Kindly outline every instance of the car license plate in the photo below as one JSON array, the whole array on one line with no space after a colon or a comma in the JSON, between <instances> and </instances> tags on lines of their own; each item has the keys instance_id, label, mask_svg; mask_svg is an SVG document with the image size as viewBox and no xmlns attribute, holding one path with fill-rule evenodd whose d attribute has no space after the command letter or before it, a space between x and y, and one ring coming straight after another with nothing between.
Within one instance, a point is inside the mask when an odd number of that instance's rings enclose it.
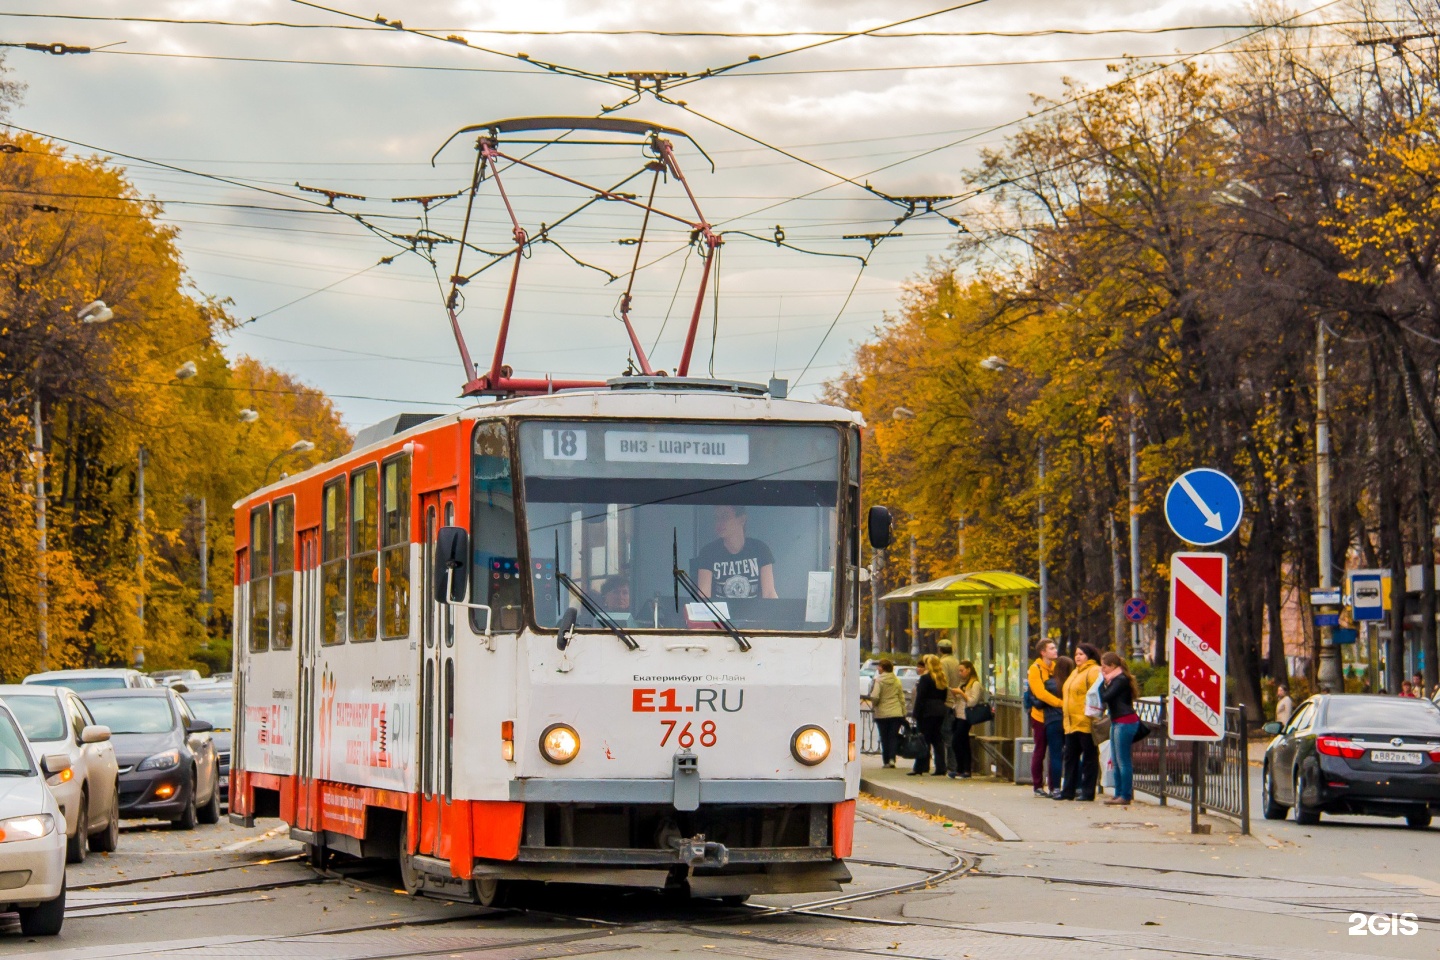
<instances>
[{"instance_id":1,"label":"car license plate","mask_svg":"<svg viewBox=\"0 0 1440 960\"><path fill-rule=\"evenodd\" d=\"M1387 751L1375 750L1371 752L1371 760L1378 763L1397 763L1415 765L1420 765L1423 761L1423 754L1417 751Z\"/></svg>"}]
</instances>

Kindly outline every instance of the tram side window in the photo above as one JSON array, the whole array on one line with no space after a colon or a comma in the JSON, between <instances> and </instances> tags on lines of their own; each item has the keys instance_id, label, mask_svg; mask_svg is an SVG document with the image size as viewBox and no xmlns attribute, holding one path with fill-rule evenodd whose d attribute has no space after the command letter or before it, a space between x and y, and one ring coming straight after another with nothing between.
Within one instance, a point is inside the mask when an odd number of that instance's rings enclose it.
<instances>
[{"instance_id":1,"label":"tram side window","mask_svg":"<svg viewBox=\"0 0 1440 960\"><path fill-rule=\"evenodd\" d=\"M293 610L295 545L294 515L295 509L293 497L275 502L273 510L274 545L273 573L270 587L272 606L271 631L271 648L275 650L290 650L293 644L294 614Z\"/></svg>"},{"instance_id":2,"label":"tram side window","mask_svg":"<svg viewBox=\"0 0 1440 960\"><path fill-rule=\"evenodd\" d=\"M410 533L410 462L407 456L383 464L381 516L381 561L383 592L382 615L382 635L386 638L402 638L408 636L410 627L410 586L411 568Z\"/></svg>"},{"instance_id":3,"label":"tram side window","mask_svg":"<svg viewBox=\"0 0 1440 960\"><path fill-rule=\"evenodd\" d=\"M472 603L491 606L493 618L492 630L505 633L518 631L521 627L522 611L521 571L519 567L513 480L507 427L503 423L494 421L477 423L472 446ZM472 624L477 631L484 626L483 618L471 611Z\"/></svg>"},{"instance_id":4,"label":"tram side window","mask_svg":"<svg viewBox=\"0 0 1440 960\"><path fill-rule=\"evenodd\" d=\"M861 439L859 430L851 428L849 432L848 495L848 518L845 553L850 573L845 579L848 595L845 599L845 634L852 635L857 631L860 601L860 585L858 580L861 558L861 548L860 515Z\"/></svg>"},{"instance_id":5,"label":"tram side window","mask_svg":"<svg viewBox=\"0 0 1440 960\"><path fill-rule=\"evenodd\" d=\"M377 635L378 553L378 511L377 468L370 466L351 474L349 597L350 604L349 635L351 642L375 641Z\"/></svg>"},{"instance_id":6,"label":"tram side window","mask_svg":"<svg viewBox=\"0 0 1440 960\"><path fill-rule=\"evenodd\" d=\"M346 635L347 503L344 476L325 485L323 492L321 634L322 643L326 645L344 644Z\"/></svg>"},{"instance_id":7,"label":"tram side window","mask_svg":"<svg viewBox=\"0 0 1440 960\"><path fill-rule=\"evenodd\" d=\"M270 629L270 565L271 551L270 528L270 509L268 504L251 510L250 519L250 584L249 651L253 653L265 652L269 649Z\"/></svg>"}]
</instances>

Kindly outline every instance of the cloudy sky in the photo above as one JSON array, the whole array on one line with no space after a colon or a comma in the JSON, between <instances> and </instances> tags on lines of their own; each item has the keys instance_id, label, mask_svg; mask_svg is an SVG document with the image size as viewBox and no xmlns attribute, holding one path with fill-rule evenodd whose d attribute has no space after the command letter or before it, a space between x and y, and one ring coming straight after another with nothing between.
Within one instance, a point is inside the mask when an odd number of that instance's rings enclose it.
<instances>
[{"instance_id":1,"label":"cloudy sky","mask_svg":"<svg viewBox=\"0 0 1440 960\"><path fill-rule=\"evenodd\" d=\"M140 190L164 202L197 290L232 301L236 318L257 318L229 337L227 351L253 355L333 394L352 428L405 409L442 410L454 404L463 376L437 283L455 272L456 246L440 244L434 266L413 252L377 266L397 249L349 218L300 201L296 183L365 197L336 204L398 235L424 228L420 205L393 199L457 192L467 185L474 137L460 137L430 165L431 154L460 126L533 114L592 116L627 99L622 88L537 69L538 60L597 74L639 70L696 73L938 10L939 0L674 3L442 0L332 1L331 11L291 0L10 0L0 12L0 42L115 46L81 57L11 49L6 64L29 88L13 124L120 156ZM716 165L682 142L678 154L707 218L727 231L743 231L831 254L867 255L868 243L845 236L888 231L900 209L833 174L894 195L964 196L980 150L998 146L1032 107L1031 95L1063 97L1063 77L1105 83L1107 63L1216 49L1245 37L1250 13L1238 0L1094 0L1090 3L983 0L870 37L856 37L753 63L669 91L696 113L647 98L614 113L685 129ZM858 259L805 255L732 232L721 259L719 318L714 326L713 367L716 376L763 381L773 374L799 382L796 396L812 396L898 299L905 282L948 248L956 228L933 215L908 221L874 251L857 286ZM518 374L613 375L626 365L626 339L614 312L622 287L595 266L623 276L634 256L639 216L604 202L564 226L525 261L508 357ZM652 224L636 282L635 327L658 367L675 367L699 271L683 226ZM534 157L587 184L609 185L645 163L638 147L556 145ZM504 179L519 217L532 233L584 199L585 191L515 169ZM492 352L509 267L503 263L465 286L464 330L477 361ZM474 209L471 241L488 250L503 250L511 230L492 186L485 186ZM463 202L433 207L427 226L440 235L459 235ZM430 33L467 39L469 47L366 23L377 13ZM718 126L697 113L814 162L819 171ZM698 369L711 367L712 310L707 300ZM684 213L683 197L672 183L659 189L667 208ZM1343 19L1340 5L1326 4L1312 19ZM470 250L461 269L471 272L486 261ZM946 211L961 220L982 198Z\"/></svg>"}]
</instances>

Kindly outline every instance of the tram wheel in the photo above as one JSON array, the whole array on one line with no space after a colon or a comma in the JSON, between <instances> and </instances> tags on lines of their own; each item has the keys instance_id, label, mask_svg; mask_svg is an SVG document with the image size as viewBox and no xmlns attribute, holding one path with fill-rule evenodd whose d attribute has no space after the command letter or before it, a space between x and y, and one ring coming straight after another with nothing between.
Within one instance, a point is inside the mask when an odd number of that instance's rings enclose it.
<instances>
[{"instance_id":1,"label":"tram wheel","mask_svg":"<svg viewBox=\"0 0 1440 960\"><path fill-rule=\"evenodd\" d=\"M403 887L408 895L415 896L420 894L424 885L424 875L415 864L413 855L406 849L407 845L403 832L399 842L398 861Z\"/></svg>"},{"instance_id":2,"label":"tram wheel","mask_svg":"<svg viewBox=\"0 0 1440 960\"><path fill-rule=\"evenodd\" d=\"M318 871L326 869L329 859L328 850L323 843L305 843L304 848L304 854L307 864Z\"/></svg>"},{"instance_id":3,"label":"tram wheel","mask_svg":"<svg viewBox=\"0 0 1440 960\"><path fill-rule=\"evenodd\" d=\"M479 905L487 907L500 907L507 904L511 890L508 883L497 878L482 878L473 881L475 900Z\"/></svg>"}]
</instances>

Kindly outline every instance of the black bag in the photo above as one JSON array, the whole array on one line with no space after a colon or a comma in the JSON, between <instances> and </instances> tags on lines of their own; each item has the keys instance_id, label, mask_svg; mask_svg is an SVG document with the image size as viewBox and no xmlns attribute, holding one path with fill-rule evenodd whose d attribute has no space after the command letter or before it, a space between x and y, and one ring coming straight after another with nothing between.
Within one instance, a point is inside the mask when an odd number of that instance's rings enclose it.
<instances>
[{"instance_id":1,"label":"black bag","mask_svg":"<svg viewBox=\"0 0 1440 960\"><path fill-rule=\"evenodd\" d=\"M899 730L900 741L897 750L898 755L905 759L914 760L923 756L928 756L929 746L917 727L904 723Z\"/></svg>"},{"instance_id":2,"label":"black bag","mask_svg":"<svg viewBox=\"0 0 1440 960\"><path fill-rule=\"evenodd\" d=\"M1153 731L1151 727L1142 720L1137 723L1135 734L1132 742L1138 742L1150 735Z\"/></svg>"},{"instance_id":3,"label":"black bag","mask_svg":"<svg viewBox=\"0 0 1440 960\"><path fill-rule=\"evenodd\" d=\"M992 705L988 702L980 702L965 709L965 720L971 727L992 721L995 715Z\"/></svg>"}]
</instances>

